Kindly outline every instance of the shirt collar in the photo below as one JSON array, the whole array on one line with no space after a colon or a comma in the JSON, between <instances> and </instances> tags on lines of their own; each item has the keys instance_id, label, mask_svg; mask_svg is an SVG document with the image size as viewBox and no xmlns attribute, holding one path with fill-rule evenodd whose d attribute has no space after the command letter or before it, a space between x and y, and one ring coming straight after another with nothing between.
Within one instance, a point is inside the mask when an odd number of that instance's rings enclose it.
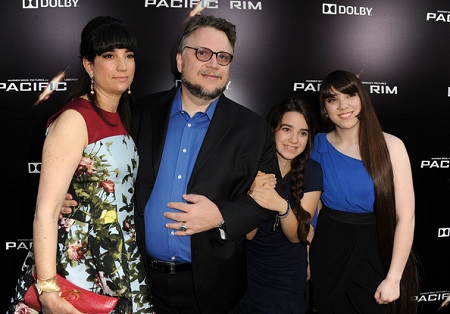
<instances>
[{"instance_id":1,"label":"shirt collar","mask_svg":"<svg viewBox=\"0 0 450 314\"><path fill-rule=\"evenodd\" d=\"M172 116L177 113L181 111L182 111L181 90L181 85L177 90L173 103L170 114L170 116ZM209 105L205 113L209 119L210 120L212 120L215 111L217 106L218 101L220 97L219 97Z\"/></svg>"}]
</instances>

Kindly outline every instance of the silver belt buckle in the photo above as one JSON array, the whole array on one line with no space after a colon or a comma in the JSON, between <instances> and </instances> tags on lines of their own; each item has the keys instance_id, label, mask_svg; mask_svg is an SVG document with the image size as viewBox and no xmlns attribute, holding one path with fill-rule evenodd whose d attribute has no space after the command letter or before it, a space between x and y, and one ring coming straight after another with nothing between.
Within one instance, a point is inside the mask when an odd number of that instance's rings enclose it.
<instances>
[{"instance_id":1,"label":"silver belt buckle","mask_svg":"<svg viewBox=\"0 0 450 314\"><path fill-rule=\"evenodd\" d=\"M174 274L176 273L175 268L175 263L171 262L170 263L170 274Z\"/></svg>"}]
</instances>

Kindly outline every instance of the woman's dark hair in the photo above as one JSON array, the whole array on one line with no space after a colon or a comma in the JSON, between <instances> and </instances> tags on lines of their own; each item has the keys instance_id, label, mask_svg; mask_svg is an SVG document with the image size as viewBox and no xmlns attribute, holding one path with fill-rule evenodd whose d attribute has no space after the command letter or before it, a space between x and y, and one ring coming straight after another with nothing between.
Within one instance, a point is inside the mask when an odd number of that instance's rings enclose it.
<instances>
[{"instance_id":1,"label":"woman's dark hair","mask_svg":"<svg viewBox=\"0 0 450 314\"><path fill-rule=\"evenodd\" d=\"M137 40L135 35L131 29L124 25L122 21L109 16L100 16L91 20L84 28L81 35L80 52L80 60L85 59L94 63L95 56L99 56L105 52L112 51L115 49L127 49L131 51L135 54L137 53ZM91 82L91 78L82 66L78 79L69 96L69 99L87 94L89 100L98 114L101 116L104 121L110 124L99 108L96 94L90 94ZM124 91L119 102L118 111L125 129L131 134L131 96Z\"/></svg>"},{"instance_id":2,"label":"woman's dark hair","mask_svg":"<svg viewBox=\"0 0 450 314\"><path fill-rule=\"evenodd\" d=\"M377 221L380 253L383 265L386 272L388 271L392 257L394 236L396 224L395 197L392 163L382 129L367 91L363 86L359 77L350 72L338 70L329 74L322 82L320 94L320 111L323 120L330 122L326 115L325 101L334 94L333 90L345 94L357 94L361 100L361 110L358 116L360 121L359 136L359 148L363 164L372 178L374 184L375 196L374 208ZM419 291L419 276L417 266L418 261L414 251L412 250L404 270L400 287L400 298L389 305L389 313L416 313L417 309L412 299Z\"/></svg>"},{"instance_id":3,"label":"woman's dark hair","mask_svg":"<svg viewBox=\"0 0 450 314\"><path fill-rule=\"evenodd\" d=\"M301 205L301 200L304 194L304 170L306 162L309 158L312 147L312 142L315 132L316 125L313 112L309 104L302 99L298 98L287 98L274 106L269 115L269 123L272 130L273 134L280 128L283 117L287 112L297 112L304 116L304 117L309 129L308 142L303 152L294 158L291 162L291 169L290 190L294 203L292 207L295 214L299 222L297 232L300 241L308 244L307 237L310 229L311 217L310 213L303 209Z\"/></svg>"}]
</instances>

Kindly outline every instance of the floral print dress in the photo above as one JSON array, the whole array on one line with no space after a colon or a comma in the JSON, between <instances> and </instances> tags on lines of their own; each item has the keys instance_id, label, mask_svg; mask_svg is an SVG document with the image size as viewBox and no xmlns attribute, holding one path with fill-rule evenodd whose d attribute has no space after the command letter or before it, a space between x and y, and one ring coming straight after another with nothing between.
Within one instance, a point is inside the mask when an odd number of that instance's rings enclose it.
<instances>
[{"instance_id":1,"label":"floral print dress","mask_svg":"<svg viewBox=\"0 0 450 314\"><path fill-rule=\"evenodd\" d=\"M114 126L105 123L86 100L76 98L62 109L74 109L82 114L88 127L89 141L72 179L71 192L79 203L70 216L60 219L58 235L57 272L76 285L96 293L121 297L113 313L153 313L145 270L135 240L133 194L138 165L138 156L136 147L132 139L126 132L117 113L103 112L105 116ZM20 278L16 287L9 313L33 313L21 301L28 287L33 283L34 257L31 249L25 260ZM56 114L49 121L54 119Z\"/></svg>"}]
</instances>

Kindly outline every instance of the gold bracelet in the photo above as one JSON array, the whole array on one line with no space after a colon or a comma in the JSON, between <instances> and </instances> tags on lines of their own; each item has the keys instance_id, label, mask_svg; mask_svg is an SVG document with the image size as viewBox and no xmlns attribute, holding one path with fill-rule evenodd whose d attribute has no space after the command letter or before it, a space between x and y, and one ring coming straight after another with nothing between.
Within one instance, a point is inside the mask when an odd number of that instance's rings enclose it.
<instances>
[{"instance_id":1,"label":"gold bracelet","mask_svg":"<svg viewBox=\"0 0 450 314\"><path fill-rule=\"evenodd\" d=\"M52 277L52 278L44 280L36 279L36 286L39 295L43 293L41 292L58 292L60 291L60 287L57 278L57 276Z\"/></svg>"}]
</instances>

